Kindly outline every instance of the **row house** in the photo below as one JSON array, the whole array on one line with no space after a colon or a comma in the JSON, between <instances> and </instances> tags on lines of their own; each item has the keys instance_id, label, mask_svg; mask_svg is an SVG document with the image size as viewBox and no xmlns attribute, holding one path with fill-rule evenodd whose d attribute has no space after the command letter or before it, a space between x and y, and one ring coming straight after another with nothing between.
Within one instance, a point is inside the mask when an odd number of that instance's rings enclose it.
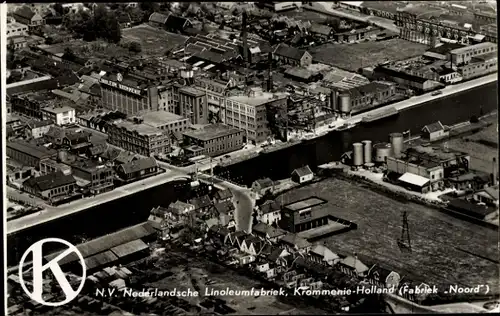
<instances>
[{"instance_id":1,"label":"row house","mask_svg":"<svg viewBox=\"0 0 500 316\"><path fill-rule=\"evenodd\" d=\"M257 225L253 226L252 231L252 233L259 237L263 238L272 242L277 242L279 239L287 234L287 232L283 229L271 226L268 224L261 221Z\"/></svg>"},{"instance_id":2,"label":"row house","mask_svg":"<svg viewBox=\"0 0 500 316\"><path fill-rule=\"evenodd\" d=\"M369 269L366 265L357 258L357 256L347 256L347 257L339 261L338 264L340 269L344 274L355 277L363 277L367 276L367 273Z\"/></svg>"},{"instance_id":3,"label":"row house","mask_svg":"<svg viewBox=\"0 0 500 316\"><path fill-rule=\"evenodd\" d=\"M230 189L226 189L224 190L220 190L216 192L214 197L214 201L217 202L221 203L222 202L231 201L233 194Z\"/></svg>"},{"instance_id":4,"label":"row house","mask_svg":"<svg viewBox=\"0 0 500 316\"><path fill-rule=\"evenodd\" d=\"M234 218L234 213L235 209L234 204L230 201L225 201L223 202L217 203L213 206L218 216L219 223L223 226L227 227L230 229L234 229L236 226Z\"/></svg>"},{"instance_id":5,"label":"row house","mask_svg":"<svg viewBox=\"0 0 500 316\"><path fill-rule=\"evenodd\" d=\"M259 221L264 223L268 225L278 224L279 220L281 220L281 206L279 202L270 200L267 200L261 205L257 207L257 218Z\"/></svg>"}]
</instances>

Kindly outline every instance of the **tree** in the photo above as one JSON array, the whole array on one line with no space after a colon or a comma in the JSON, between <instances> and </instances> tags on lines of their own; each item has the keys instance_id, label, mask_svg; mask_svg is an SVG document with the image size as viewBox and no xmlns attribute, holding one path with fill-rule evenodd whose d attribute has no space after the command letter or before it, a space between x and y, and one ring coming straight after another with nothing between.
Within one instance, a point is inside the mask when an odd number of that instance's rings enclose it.
<instances>
[{"instance_id":1,"label":"tree","mask_svg":"<svg viewBox=\"0 0 500 316\"><path fill-rule=\"evenodd\" d=\"M64 50L64 55L67 55L65 56L71 58L75 57L75 55L72 49L70 48L72 47L66 47Z\"/></svg>"},{"instance_id":2,"label":"tree","mask_svg":"<svg viewBox=\"0 0 500 316\"><path fill-rule=\"evenodd\" d=\"M140 53L142 50L141 44L137 42L131 42L129 45L129 51L136 53Z\"/></svg>"},{"instance_id":3,"label":"tree","mask_svg":"<svg viewBox=\"0 0 500 316\"><path fill-rule=\"evenodd\" d=\"M53 6L54 11L56 11L59 15L63 16L64 14L64 9L61 3L55 3Z\"/></svg>"}]
</instances>

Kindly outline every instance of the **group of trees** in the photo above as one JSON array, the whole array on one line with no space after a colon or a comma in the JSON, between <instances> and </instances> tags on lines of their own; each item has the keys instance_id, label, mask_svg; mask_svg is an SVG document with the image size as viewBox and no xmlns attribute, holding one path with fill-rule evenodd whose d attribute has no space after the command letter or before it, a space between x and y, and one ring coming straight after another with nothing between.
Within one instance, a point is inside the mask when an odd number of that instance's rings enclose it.
<instances>
[{"instance_id":1,"label":"group of trees","mask_svg":"<svg viewBox=\"0 0 500 316\"><path fill-rule=\"evenodd\" d=\"M99 39L103 39L112 43L118 43L121 38L121 29L116 15L109 11L103 4L99 4L91 11L81 9L74 14L66 14L63 19L63 25L69 30L82 37L86 41L93 41Z\"/></svg>"}]
</instances>

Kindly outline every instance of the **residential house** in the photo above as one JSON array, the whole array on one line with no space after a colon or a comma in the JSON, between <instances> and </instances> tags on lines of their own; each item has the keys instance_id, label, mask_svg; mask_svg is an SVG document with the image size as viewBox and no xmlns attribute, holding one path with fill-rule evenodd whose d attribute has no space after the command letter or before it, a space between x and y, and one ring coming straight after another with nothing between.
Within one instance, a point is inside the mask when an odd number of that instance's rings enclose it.
<instances>
[{"instance_id":1,"label":"residential house","mask_svg":"<svg viewBox=\"0 0 500 316\"><path fill-rule=\"evenodd\" d=\"M263 179L259 179L253 182L252 185L252 191L260 195L264 195L267 192L274 190L274 182L269 178L265 178Z\"/></svg>"},{"instance_id":2,"label":"residential house","mask_svg":"<svg viewBox=\"0 0 500 316\"><path fill-rule=\"evenodd\" d=\"M260 253L264 247L266 243L265 240L262 239L256 236L248 235L242 242L240 246L240 251L247 253L255 257L257 257Z\"/></svg>"},{"instance_id":3,"label":"residential house","mask_svg":"<svg viewBox=\"0 0 500 316\"><path fill-rule=\"evenodd\" d=\"M430 141L433 141L447 137L448 137L449 133L440 121L427 125L422 128L422 131L424 138Z\"/></svg>"},{"instance_id":4,"label":"residential house","mask_svg":"<svg viewBox=\"0 0 500 316\"><path fill-rule=\"evenodd\" d=\"M208 213L210 216L210 212L214 204L213 203L210 199L208 195L202 195L204 196L197 197L190 200L189 199L189 203L195 206L195 210L199 213L204 214Z\"/></svg>"},{"instance_id":5,"label":"residential house","mask_svg":"<svg viewBox=\"0 0 500 316\"><path fill-rule=\"evenodd\" d=\"M148 219L148 223L157 231L159 240L166 240L170 239L170 230L171 226L167 219L169 218L168 213L169 213L168 209L161 207L157 207L152 210Z\"/></svg>"},{"instance_id":6,"label":"residential house","mask_svg":"<svg viewBox=\"0 0 500 316\"><path fill-rule=\"evenodd\" d=\"M108 149L108 144L105 142L99 142L95 143L92 143L92 146L87 148L86 156L91 158L98 159L98 158L103 156Z\"/></svg>"},{"instance_id":7,"label":"residential house","mask_svg":"<svg viewBox=\"0 0 500 316\"><path fill-rule=\"evenodd\" d=\"M190 213L190 212L195 210L195 206L191 204L187 203L177 200L177 201L170 204L169 207L170 208L177 211L180 214L185 214Z\"/></svg>"},{"instance_id":8,"label":"residential house","mask_svg":"<svg viewBox=\"0 0 500 316\"><path fill-rule=\"evenodd\" d=\"M153 175L157 173L159 169L157 162L154 157L148 157L146 158L140 158L124 164L119 165L116 170L119 177L127 182L134 181Z\"/></svg>"},{"instance_id":9,"label":"residential house","mask_svg":"<svg viewBox=\"0 0 500 316\"><path fill-rule=\"evenodd\" d=\"M283 44L279 44L276 48L273 53L274 59L282 63L289 65L305 67L309 66L312 62L313 57L309 52L293 47Z\"/></svg>"},{"instance_id":10,"label":"residential house","mask_svg":"<svg viewBox=\"0 0 500 316\"><path fill-rule=\"evenodd\" d=\"M171 32L178 33L184 33L186 29L194 27L190 20L187 19L183 17L172 15L174 14L169 14L164 26L166 30Z\"/></svg>"},{"instance_id":11,"label":"residential house","mask_svg":"<svg viewBox=\"0 0 500 316\"><path fill-rule=\"evenodd\" d=\"M34 31L36 29L41 28L41 26L45 24L45 22L41 15L37 13L27 6L23 6L13 12L12 15L16 21L17 22L28 26L29 30L30 31Z\"/></svg>"},{"instance_id":12,"label":"residential house","mask_svg":"<svg viewBox=\"0 0 500 316\"><path fill-rule=\"evenodd\" d=\"M286 235L286 231L282 229L273 227L263 222L259 222L259 223L252 227L252 233L257 236L263 238L272 242L277 242L282 236Z\"/></svg>"},{"instance_id":13,"label":"residential house","mask_svg":"<svg viewBox=\"0 0 500 316\"><path fill-rule=\"evenodd\" d=\"M219 220L221 225L225 227L231 228L235 227L234 216L234 212L235 208L232 202L230 201L227 201L223 202L217 203L213 206L218 214L218 218Z\"/></svg>"},{"instance_id":14,"label":"residential house","mask_svg":"<svg viewBox=\"0 0 500 316\"><path fill-rule=\"evenodd\" d=\"M27 137L37 139L43 137L49 130L53 125L54 127L54 122L50 120L36 121L32 120L27 123L25 131L25 134Z\"/></svg>"},{"instance_id":15,"label":"residential house","mask_svg":"<svg viewBox=\"0 0 500 316\"><path fill-rule=\"evenodd\" d=\"M475 192L473 196L475 200L481 203L485 203L487 205L499 207L499 188L497 184L496 186L488 187L484 189L477 192Z\"/></svg>"},{"instance_id":16,"label":"residential house","mask_svg":"<svg viewBox=\"0 0 500 316\"><path fill-rule=\"evenodd\" d=\"M50 106L42 108L42 116L45 121L49 119L54 121L58 125L65 125L75 123L75 109L69 106L64 105L62 106Z\"/></svg>"},{"instance_id":17,"label":"residential house","mask_svg":"<svg viewBox=\"0 0 500 316\"><path fill-rule=\"evenodd\" d=\"M51 201L62 197L66 197L74 191L76 187L76 181L72 175L66 175L61 172L56 172L45 175L38 177L32 177L23 182L23 189L27 192L43 199Z\"/></svg>"},{"instance_id":18,"label":"residential house","mask_svg":"<svg viewBox=\"0 0 500 316\"><path fill-rule=\"evenodd\" d=\"M317 244L312 247L308 254L310 260L314 262L319 264L331 266L335 265L339 260L340 262L340 257L325 246L320 244Z\"/></svg>"},{"instance_id":19,"label":"residential house","mask_svg":"<svg viewBox=\"0 0 500 316\"><path fill-rule=\"evenodd\" d=\"M167 15L156 12L155 12L151 14L149 18L149 24L156 27L164 27L169 16Z\"/></svg>"},{"instance_id":20,"label":"residential house","mask_svg":"<svg viewBox=\"0 0 500 316\"><path fill-rule=\"evenodd\" d=\"M371 267L367 273L367 278L369 283L374 285L378 287L385 288L383 287L396 289L398 288L401 277L397 272L388 270L383 268L376 264Z\"/></svg>"},{"instance_id":21,"label":"residential house","mask_svg":"<svg viewBox=\"0 0 500 316\"><path fill-rule=\"evenodd\" d=\"M326 25L314 23L312 23L310 29L309 28L309 33L324 40L328 40L333 34L333 29L330 27Z\"/></svg>"},{"instance_id":22,"label":"residential house","mask_svg":"<svg viewBox=\"0 0 500 316\"><path fill-rule=\"evenodd\" d=\"M286 233L278 242L278 244L284 246L290 253L294 253L297 252L301 254L303 254L308 253L311 247L311 244L305 239L300 237L296 234L292 233Z\"/></svg>"},{"instance_id":23,"label":"residential house","mask_svg":"<svg viewBox=\"0 0 500 316\"><path fill-rule=\"evenodd\" d=\"M338 264L342 272L347 275L359 277L365 277L369 269L368 267L357 258L357 256L347 256L347 257L339 261Z\"/></svg>"},{"instance_id":24,"label":"residential house","mask_svg":"<svg viewBox=\"0 0 500 316\"><path fill-rule=\"evenodd\" d=\"M232 190L226 189L224 190L220 190L215 193L215 201L218 202L222 202L229 201L232 199L233 195L231 191Z\"/></svg>"},{"instance_id":25,"label":"residential house","mask_svg":"<svg viewBox=\"0 0 500 316\"><path fill-rule=\"evenodd\" d=\"M223 245L227 244L229 242L228 240L231 233L228 229L219 225L215 225L210 227L208 232L207 234L210 239L215 243L222 246Z\"/></svg>"},{"instance_id":26,"label":"residential house","mask_svg":"<svg viewBox=\"0 0 500 316\"><path fill-rule=\"evenodd\" d=\"M261 205L257 207L257 219L262 222L268 225L277 224L278 224L278 222L281 218L281 206L279 202L270 200L267 200Z\"/></svg>"},{"instance_id":27,"label":"residential house","mask_svg":"<svg viewBox=\"0 0 500 316\"><path fill-rule=\"evenodd\" d=\"M13 36L9 37L7 45L13 48L15 51L20 50L26 48L28 43L27 41L27 37L20 35L16 35L18 36Z\"/></svg>"},{"instance_id":28,"label":"residential house","mask_svg":"<svg viewBox=\"0 0 500 316\"><path fill-rule=\"evenodd\" d=\"M71 167L72 173L79 181L82 188L90 194L94 195L113 190L114 186L114 171L111 166L104 164L97 160L86 159L69 155L61 162L70 167Z\"/></svg>"},{"instance_id":29,"label":"residential house","mask_svg":"<svg viewBox=\"0 0 500 316\"><path fill-rule=\"evenodd\" d=\"M262 262L257 263L255 269L259 272L263 274L267 280L271 280L275 278L277 275L276 268L269 266L271 265L267 262L262 261Z\"/></svg>"},{"instance_id":30,"label":"residential house","mask_svg":"<svg viewBox=\"0 0 500 316\"><path fill-rule=\"evenodd\" d=\"M230 234L228 240L229 244L236 248L241 249L241 245L242 241L249 235L246 232L242 231L237 231L235 232Z\"/></svg>"},{"instance_id":31,"label":"residential house","mask_svg":"<svg viewBox=\"0 0 500 316\"><path fill-rule=\"evenodd\" d=\"M294 182L301 184L311 181L314 177L314 173L311 170L307 164L306 166L293 170L291 177Z\"/></svg>"},{"instance_id":32,"label":"residential house","mask_svg":"<svg viewBox=\"0 0 500 316\"><path fill-rule=\"evenodd\" d=\"M271 253L266 257L268 261L269 262L273 265L277 267L281 267L281 268L277 268L276 272L280 272L282 267L286 267L287 263L285 258L289 256L290 254L285 248L275 247L274 247Z\"/></svg>"},{"instance_id":33,"label":"residential house","mask_svg":"<svg viewBox=\"0 0 500 316\"><path fill-rule=\"evenodd\" d=\"M71 131L65 132L63 139L62 137L62 142L61 146L66 148L78 154L85 153L92 144L90 140L92 135L90 132L85 131L81 130Z\"/></svg>"}]
</instances>

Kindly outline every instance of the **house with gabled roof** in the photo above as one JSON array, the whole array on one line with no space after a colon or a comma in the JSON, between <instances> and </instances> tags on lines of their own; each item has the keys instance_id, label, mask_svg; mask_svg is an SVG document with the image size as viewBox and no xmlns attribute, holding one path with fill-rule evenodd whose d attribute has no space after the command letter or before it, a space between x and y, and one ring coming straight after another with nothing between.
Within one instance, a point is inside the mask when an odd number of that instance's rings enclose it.
<instances>
[{"instance_id":1,"label":"house with gabled roof","mask_svg":"<svg viewBox=\"0 0 500 316\"><path fill-rule=\"evenodd\" d=\"M268 225L272 225L273 223L277 224L281 218L281 206L279 202L271 200L267 200L261 205L257 207L257 219L262 222L267 224Z\"/></svg>"},{"instance_id":2,"label":"house with gabled roof","mask_svg":"<svg viewBox=\"0 0 500 316\"><path fill-rule=\"evenodd\" d=\"M431 124L427 125L422 128L423 137L429 141L433 141L444 138L449 136L449 131L445 129L445 128L441 122L439 121L438 121Z\"/></svg>"},{"instance_id":3,"label":"house with gabled roof","mask_svg":"<svg viewBox=\"0 0 500 316\"><path fill-rule=\"evenodd\" d=\"M133 181L147 177L153 175L157 173L159 168L156 160L152 157L148 157L146 158L140 158L124 164L119 165L117 168L117 173L121 179L128 182Z\"/></svg>"},{"instance_id":4,"label":"house with gabled roof","mask_svg":"<svg viewBox=\"0 0 500 316\"><path fill-rule=\"evenodd\" d=\"M243 231L237 231L235 232L230 234L228 239L230 244L235 247L240 248L241 248L241 244L244 239L249 235Z\"/></svg>"},{"instance_id":5,"label":"house with gabled roof","mask_svg":"<svg viewBox=\"0 0 500 316\"><path fill-rule=\"evenodd\" d=\"M386 269L377 264L374 264L367 273L367 279L369 283L383 288L385 287L388 288L394 287L392 288L397 289L401 280L401 276L397 272Z\"/></svg>"},{"instance_id":6,"label":"house with gabled roof","mask_svg":"<svg viewBox=\"0 0 500 316\"><path fill-rule=\"evenodd\" d=\"M339 261L338 264L340 268L343 273L351 276L364 277L367 273L369 269L366 265L357 258L357 256L347 256L347 257Z\"/></svg>"},{"instance_id":7,"label":"house with gabled roof","mask_svg":"<svg viewBox=\"0 0 500 316\"><path fill-rule=\"evenodd\" d=\"M312 247L308 254L309 259L314 262L317 263L324 265L331 266L335 265L340 259L340 257L335 253L325 246L321 244L317 244Z\"/></svg>"},{"instance_id":8,"label":"house with gabled roof","mask_svg":"<svg viewBox=\"0 0 500 316\"><path fill-rule=\"evenodd\" d=\"M312 180L314 177L314 173L313 173L308 165L295 169L292 173L291 177L294 182L301 184L305 183Z\"/></svg>"},{"instance_id":9,"label":"house with gabled roof","mask_svg":"<svg viewBox=\"0 0 500 316\"><path fill-rule=\"evenodd\" d=\"M197 197L190 200L189 199L189 203L195 206L195 210L202 213L210 211L210 210L213 206L213 204L211 200L208 195L202 195L204 196Z\"/></svg>"},{"instance_id":10,"label":"house with gabled roof","mask_svg":"<svg viewBox=\"0 0 500 316\"><path fill-rule=\"evenodd\" d=\"M287 65L307 67L312 63L313 57L309 52L290 46L280 43L275 49L273 53L274 59L282 63Z\"/></svg>"},{"instance_id":11,"label":"house with gabled roof","mask_svg":"<svg viewBox=\"0 0 500 316\"><path fill-rule=\"evenodd\" d=\"M249 236L242 241L240 249L243 252L250 254L254 256L258 256L264 247L266 243L265 240L262 239L256 236L249 235Z\"/></svg>"},{"instance_id":12,"label":"house with gabled roof","mask_svg":"<svg viewBox=\"0 0 500 316\"><path fill-rule=\"evenodd\" d=\"M257 236L269 241L274 242L278 241L281 237L285 236L287 233L286 231L280 228L276 228L269 225L263 222L259 222L258 224L254 225L252 229L252 233Z\"/></svg>"},{"instance_id":13,"label":"house with gabled roof","mask_svg":"<svg viewBox=\"0 0 500 316\"><path fill-rule=\"evenodd\" d=\"M311 245L307 240L298 236L297 234L293 233L289 233L285 234L280 240L279 238L278 244L283 246L291 253L292 253L299 252L297 253L303 254L309 252Z\"/></svg>"},{"instance_id":14,"label":"house with gabled roof","mask_svg":"<svg viewBox=\"0 0 500 316\"><path fill-rule=\"evenodd\" d=\"M37 13L29 7L27 6L22 6L13 12L12 15L16 21L17 22L28 26L30 31L34 29L34 28L38 28L45 24L45 21L41 15Z\"/></svg>"},{"instance_id":15,"label":"house with gabled roof","mask_svg":"<svg viewBox=\"0 0 500 316\"><path fill-rule=\"evenodd\" d=\"M226 189L224 190L220 190L215 193L215 198L216 202L220 202L229 201L232 199L233 195L233 194L230 189Z\"/></svg>"},{"instance_id":16,"label":"house with gabled roof","mask_svg":"<svg viewBox=\"0 0 500 316\"><path fill-rule=\"evenodd\" d=\"M222 225L231 229L235 227L234 216L234 212L235 208L233 203L230 201L223 201L225 202L216 203L214 206L215 211L219 220L221 224Z\"/></svg>"},{"instance_id":17,"label":"house with gabled roof","mask_svg":"<svg viewBox=\"0 0 500 316\"><path fill-rule=\"evenodd\" d=\"M160 27L164 27L168 18L168 15L156 12L154 12L150 15L149 20L149 24L153 26Z\"/></svg>"}]
</instances>

